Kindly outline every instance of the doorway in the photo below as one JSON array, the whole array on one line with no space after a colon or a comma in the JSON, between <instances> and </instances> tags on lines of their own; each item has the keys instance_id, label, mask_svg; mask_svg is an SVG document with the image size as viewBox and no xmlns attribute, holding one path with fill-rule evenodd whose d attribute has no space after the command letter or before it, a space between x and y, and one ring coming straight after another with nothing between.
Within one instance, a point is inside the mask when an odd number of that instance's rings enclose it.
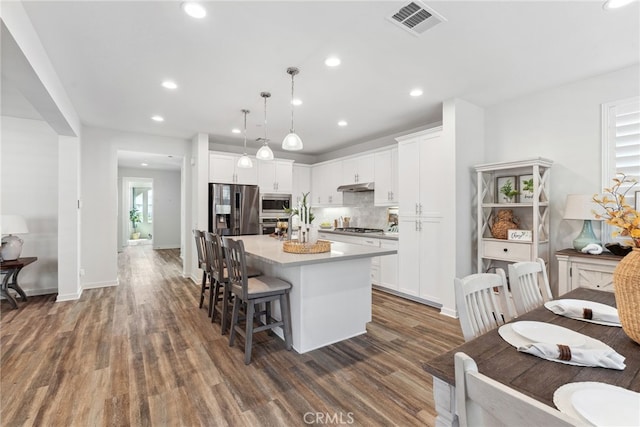
<instances>
[{"instance_id":1,"label":"doorway","mask_svg":"<svg viewBox=\"0 0 640 427\"><path fill-rule=\"evenodd\" d=\"M125 195L123 206L123 222L122 226L123 234L123 240L128 246L137 245L153 245L154 222L153 183L153 178L129 177L123 177L123 195Z\"/></svg>"}]
</instances>

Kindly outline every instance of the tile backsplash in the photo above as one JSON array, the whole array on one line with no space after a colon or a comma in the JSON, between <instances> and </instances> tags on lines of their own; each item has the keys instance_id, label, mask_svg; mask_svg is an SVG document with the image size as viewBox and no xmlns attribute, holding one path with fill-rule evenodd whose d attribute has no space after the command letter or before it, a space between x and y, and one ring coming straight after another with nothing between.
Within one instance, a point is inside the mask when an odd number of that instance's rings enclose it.
<instances>
[{"instance_id":1,"label":"tile backsplash","mask_svg":"<svg viewBox=\"0 0 640 427\"><path fill-rule=\"evenodd\" d=\"M389 208L385 207L378 207L374 206L374 191L366 192L347 192L343 193L343 207L318 207L313 209L316 219L314 223L319 224L323 222L328 222L333 224L334 219L341 217L350 217L350 221L349 226L386 229L388 228L388 213Z\"/></svg>"}]
</instances>

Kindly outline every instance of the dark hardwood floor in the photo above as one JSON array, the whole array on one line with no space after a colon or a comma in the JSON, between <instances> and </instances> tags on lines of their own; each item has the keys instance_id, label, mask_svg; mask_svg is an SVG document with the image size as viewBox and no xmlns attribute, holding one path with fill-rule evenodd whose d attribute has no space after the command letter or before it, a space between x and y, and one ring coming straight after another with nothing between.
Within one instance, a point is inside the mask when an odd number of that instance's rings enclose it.
<instances>
[{"instance_id":1,"label":"dark hardwood floor","mask_svg":"<svg viewBox=\"0 0 640 427\"><path fill-rule=\"evenodd\" d=\"M368 326L367 334L302 355L284 350L284 343L276 337L256 334L251 365L244 366L242 344L228 347L228 336L221 336L219 324L211 324L205 309L198 309L199 286L182 277L178 250L153 250L148 246L133 246L119 254L119 286L85 291L79 301L55 303L55 295L32 297L17 310L12 310L6 301L2 301L0 319L0 426L187 426L208 425L251 426L358 425L362 426L395 425L400 426L433 425L435 416L431 377L422 370L421 363L464 342L458 321L438 314L438 310L376 291L373 296L373 320Z\"/></svg>"}]
</instances>

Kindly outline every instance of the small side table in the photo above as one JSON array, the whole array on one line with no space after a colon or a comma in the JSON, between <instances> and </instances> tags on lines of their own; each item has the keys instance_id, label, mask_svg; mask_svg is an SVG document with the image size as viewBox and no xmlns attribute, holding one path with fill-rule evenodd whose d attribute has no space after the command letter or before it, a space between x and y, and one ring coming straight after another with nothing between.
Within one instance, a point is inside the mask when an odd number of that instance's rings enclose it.
<instances>
[{"instance_id":1,"label":"small side table","mask_svg":"<svg viewBox=\"0 0 640 427\"><path fill-rule=\"evenodd\" d=\"M0 290L0 295L4 296L7 299L14 309L18 309L18 305L16 299L8 292L8 288L11 288L15 290L23 301L27 301L27 296L18 284L18 274L24 267L36 261L38 257L24 257L9 261L3 261L0 263L1 267L1 271L3 276L2 283Z\"/></svg>"}]
</instances>

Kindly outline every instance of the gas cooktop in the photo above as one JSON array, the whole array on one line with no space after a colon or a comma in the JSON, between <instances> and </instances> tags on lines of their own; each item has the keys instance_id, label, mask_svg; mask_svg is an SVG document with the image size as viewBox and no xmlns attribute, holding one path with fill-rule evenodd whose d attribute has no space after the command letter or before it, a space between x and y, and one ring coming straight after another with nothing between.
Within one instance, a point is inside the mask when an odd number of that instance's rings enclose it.
<instances>
[{"instance_id":1,"label":"gas cooktop","mask_svg":"<svg viewBox=\"0 0 640 427\"><path fill-rule=\"evenodd\" d=\"M385 230L379 229L370 228L354 227L346 227L342 228L335 228L334 231L342 232L361 233L381 233Z\"/></svg>"}]
</instances>

